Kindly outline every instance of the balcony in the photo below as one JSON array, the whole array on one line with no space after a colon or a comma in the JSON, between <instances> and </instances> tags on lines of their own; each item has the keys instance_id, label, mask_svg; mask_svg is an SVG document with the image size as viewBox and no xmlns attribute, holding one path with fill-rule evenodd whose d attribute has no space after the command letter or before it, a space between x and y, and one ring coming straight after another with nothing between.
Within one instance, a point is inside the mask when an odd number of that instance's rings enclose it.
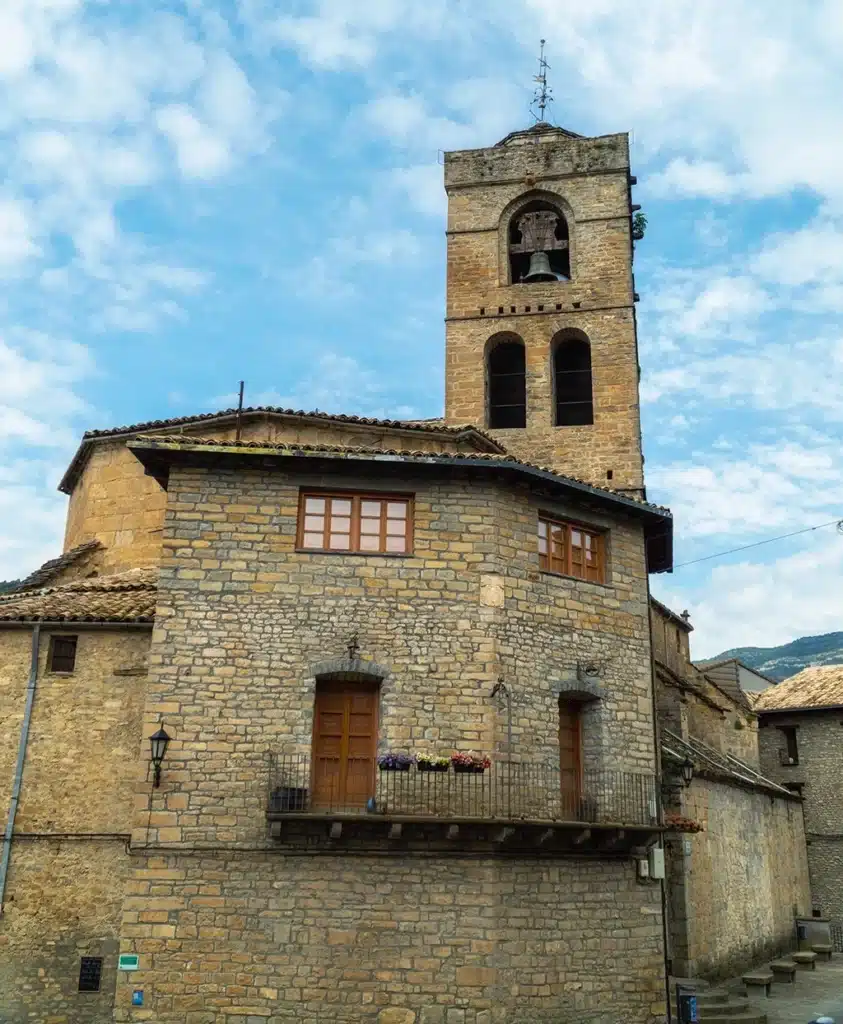
<instances>
[{"instance_id":1,"label":"balcony","mask_svg":"<svg viewBox=\"0 0 843 1024\"><path fill-rule=\"evenodd\" d=\"M558 766L498 761L483 773L422 771L415 764L405 771L373 771L365 761L356 769L351 761L343 770L339 762L320 762L315 773L309 756L272 756L267 814L272 838L289 841L319 834L332 841L356 844L388 841L393 845L423 844L449 850L468 844L498 853L531 848L543 853L626 855L654 844L662 827L657 822L655 781L652 775L605 770L584 772L580 787L564 786Z\"/></svg>"}]
</instances>

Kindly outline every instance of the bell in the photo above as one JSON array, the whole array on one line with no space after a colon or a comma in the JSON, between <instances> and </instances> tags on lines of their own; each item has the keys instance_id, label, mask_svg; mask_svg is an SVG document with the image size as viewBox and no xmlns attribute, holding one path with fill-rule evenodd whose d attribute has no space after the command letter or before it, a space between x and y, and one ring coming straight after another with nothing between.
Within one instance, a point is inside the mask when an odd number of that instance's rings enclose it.
<instances>
[{"instance_id":1,"label":"bell","mask_svg":"<svg viewBox=\"0 0 843 1024\"><path fill-rule=\"evenodd\" d=\"M551 281L558 281L558 275L552 271L547 253L539 251L531 254L528 273L522 279L523 283L531 283Z\"/></svg>"}]
</instances>

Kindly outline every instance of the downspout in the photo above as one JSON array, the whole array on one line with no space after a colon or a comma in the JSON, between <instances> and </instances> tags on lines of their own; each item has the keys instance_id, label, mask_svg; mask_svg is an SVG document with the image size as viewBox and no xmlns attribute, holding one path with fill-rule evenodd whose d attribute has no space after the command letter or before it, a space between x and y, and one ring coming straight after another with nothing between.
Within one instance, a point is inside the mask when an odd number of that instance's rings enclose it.
<instances>
[{"instance_id":1,"label":"downspout","mask_svg":"<svg viewBox=\"0 0 843 1024\"><path fill-rule=\"evenodd\" d=\"M661 770L660 743L657 710L656 683L656 672L650 588L648 573L646 590L647 602L647 615L650 650L650 659L653 731L654 742L655 796L658 823L663 825L663 814L661 790ZM672 1024L669 943L667 905L666 878L659 880L661 901L664 966L664 980L666 1003L666 1023ZM659 841L663 848L662 838Z\"/></svg>"},{"instance_id":2,"label":"downspout","mask_svg":"<svg viewBox=\"0 0 843 1024\"><path fill-rule=\"evenodd\" d=\"M4 895L9 867L15 820L21 792L22 780L37 679L41 628L41 622L36 622L33 627L30 670L28 682L24 715L19 740L18 752L9 810L3 842L2 858L0 862L0 917L4 913L5 905Z\"/></svg>"}]
</instances>

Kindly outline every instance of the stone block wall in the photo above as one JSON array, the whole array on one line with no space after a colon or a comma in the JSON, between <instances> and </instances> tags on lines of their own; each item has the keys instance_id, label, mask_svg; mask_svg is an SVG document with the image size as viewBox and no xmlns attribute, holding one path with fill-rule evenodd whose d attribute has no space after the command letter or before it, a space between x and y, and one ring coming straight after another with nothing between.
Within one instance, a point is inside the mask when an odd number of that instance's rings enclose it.
<instances>
[{"instance_id":1,"label":"stone block wall","mask_svg":"<svg viewBox=\"0 0 843 1024\"><path fill-rule=\"evenodd\" d=\"M446 415L449 422L487 423L485 364L486 343L499 332L513 332L525 342L527 369L527 428L491 432L519 457L601 486L637 490L643 487L638 389L638 363L633 293L628 140L624 134L595 139L565 139L446 154L445 183L449 201L448 222L446 362ZM507 245L509 219L521 203L535 198L553 201L565 212L570 234L572 280L529 284L509 284ZM591 342L595 423L589 426L555 427L553 423L551 344L557 332L570 327L584 332Z\"/></svg>"},{"instance_id":2,"label":"stone block wall","mask_svg":"<svg viewBox=\"0 0 843 1024\"><path fill-rule=\"evenodd\" d=\"M100 439L93 444L70 496L64 543L65 551L92 539L99 539L105 548L96 554L99 572L114 572L157 563L161 555L161 542L166 495L154 479L145 475L143 467L125 446L127 436ZM403 435L374 426L269 414L259 416L246 414L242 429L242 440L380 447L393 449L397 446L417 451L474 451L473 445L466 439L410 429ZM220 423L202 422L150 431L145 433L177 433L233 441L236 433L234 418Z\"/></svg>"},{"instance_id":3,"label":"stone block wall","mask_svg":"<svg viewBox=\"0 0 843 1024\"><path fill-rule=\"evenodd\" d=\"M794 947L795 916L809 912L811 900L801 804L796 800L697 776L683 796L681 813L704 824L704 832L670 839L668 852L671 936L670 951L675 975L713 978L730 977L747 967Z\"/></svg>"},{"instance_id":4,"label":"stone block wall","mask_svg":"<svg viewBox=\"0 0 843 1024\"><path fill-rule=\"evenodd\" d=\"M607 698L592 704L585 717L587 766L651 772L654 763L643 541L640 526L616 521L609 540L611 584L592 584L539 572L536 539L537 500L526 489L500 485L491 478L403 479L403 489L415 492L415 551L412 558L301 553L295 551L299 486L338 486L337 476L173 469L153 644L147 721L166 720L175 738L168 755L167 777L188 793L190 807L171 817L160 835L143 823L141 841L200 842L219 836L250 842L262 835L267 754L305 754L310 746L316 665L342 655L351 634L358 634L362 658L386 667L379 718L381 749L475 749L495 757L505 753L507 722L490 691L502 676L513 691L512 755L533 762L558 762L557 703L561 690L577 687L578 663L591 660L599 665ZM349 478L341 484L352 489L390 488L383 480ZM576 512L555 500L543 499L542 505L560 514ZM605 517L591 512L593 522L609 526Z\"/></svg>"},{"instance_id":5,"label":"stone block wall","mask_svg":"<svg viewBox=\"0 0 843 1024\"><path fill-rule=\"evenodd\" d=\"M349 637L357 633L361 659L383 673L380 697L380 749L475 749L496 758L508 755L506 714L490 694L500 676L513 693L512 757L558 765L557 702L560 691L580 688L578 662L597 662L605 697L591 704L584 723L587 765L652 773L653 745L646 579L641 528L633 522L565 504L495 477L436 468L434 476L402 465L400 481L333 466L329 477L310 470L172 469L146 716L148 727L163 719L173 737L159 791L140 785L133 834L137 861L124 911L123 949L141 954L143 970L131 981L146 987L148 1010L132 1012L127 991L118 991L116 1020L213 1021L283 1020L552 1021L568 1012L594 1024L653 1023L663 1011L658 890L635 883L632 861L497 859L465 850L446 856L433 846L379 857L362 850L275 843L266 836L267 754L309 751L316 675L344 656ZM301 486L412 491L415 497L415 550L409 558L296 552L298 494ZM591 584L538 572L535 514L540 507L610 527L608 584ZM404 1017L380 1016L389 1009L407 1011Z\"/></svg>"},{"instance_id":6,"label":"stone block wall","mask_svg":"<svg viewBox=\"0 0 843 1024\"><path fill-rule=\"evenodd\" d=\"M36 1019L62 1024L110 1022L124 885L129 863L127 845L132 823L134 792L147 769L147 757L140 759L149 631L67 629L78 637L76 667L72 675L47 672L50 630L41 632L38 677L0 930L0 1019L15 1024ZM0 745L0 799L5 827L30 667L31 630L0 628L0 717L5 742ZM84 956L103 957L103 974L100 993L78 993L80 959Z\"/></svg>"},{"instance_id":7,"label":"stone block wall","mask_svg":"<svg viewBox=\"0 0 843 1024\"><path fill-rule=\"evenodd\" d=\"M457 1024L556 1024L563 1019L591 1024L656 1024L665 1014L659 888L635 885L632 862L502 860L352 856L336 851L326 856L283 856L243 852L151 855L136 871L126 903L124 946L139 951L143 969L117 989L115 1021L122 1022L150 1019L163 1024L243 1024L247 1022ZM131 1011L131 989L143 987L147 1011Z\"/></svg>"},{"instance_id":8,"label":"stone block wall","mask_svg":"<svg viewBox=\"0 0 843 1024\"><path fill-rule=\"evenodd\" d=\"M799 713L761 714L760 745L762 770L781 784L802 784L809 863L814 906L843 926L843 792L840 787L843 776L843 716L839 710L830 709ZM794 766L781 765L778 751L785 749L785 741L777 726L794 726L797 731L798 764Z\"/></svg>"}]
</instances>

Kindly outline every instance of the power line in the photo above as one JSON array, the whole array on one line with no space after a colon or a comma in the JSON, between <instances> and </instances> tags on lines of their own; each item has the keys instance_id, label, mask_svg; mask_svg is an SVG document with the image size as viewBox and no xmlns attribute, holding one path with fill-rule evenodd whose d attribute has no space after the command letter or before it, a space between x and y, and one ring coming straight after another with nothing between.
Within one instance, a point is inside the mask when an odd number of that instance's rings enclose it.
<instances>
[{"instance_id":1,"label":"power line","mask_svg":"<svg viewBox=\"0 0 843 1024\"><path fill-rule=\"evenodd\" d=\"M843 519L839 520L833 520L822 524L763 540L706 556L675 565L674 570L679 568L746 550L810 532L836 525L839 532L843 533Z\"/></svg>"}]
</instances>

